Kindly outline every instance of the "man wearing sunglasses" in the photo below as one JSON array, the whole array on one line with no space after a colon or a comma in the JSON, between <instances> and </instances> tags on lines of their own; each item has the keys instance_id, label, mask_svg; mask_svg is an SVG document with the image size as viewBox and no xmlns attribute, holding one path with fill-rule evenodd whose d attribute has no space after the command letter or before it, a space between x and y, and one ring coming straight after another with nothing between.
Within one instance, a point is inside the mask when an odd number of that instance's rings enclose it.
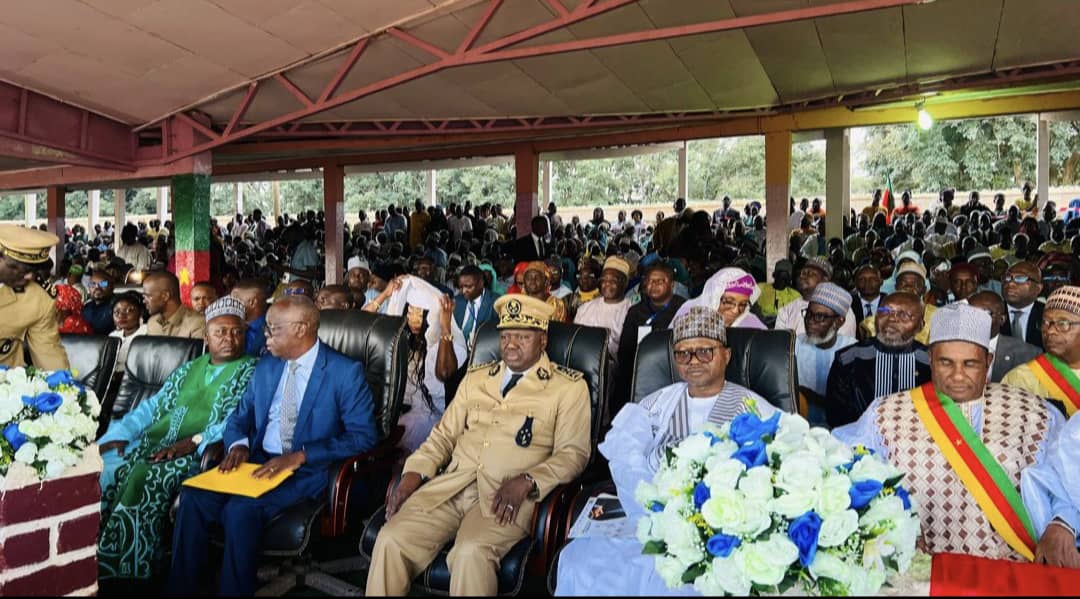
<instances>
[{"instance_id":1,"label":"man wearing sunglasses","mask_svg":"<svg viewBox=\"0 0 1080 599\"><path fill-rule=\"evenodd\" d=\"M113 319L114 288L112 280L106 272L97 269L92 276L89 291L90 298L83 307L82 313L83 317L91 326L96 334L102 335L111 333L115 327Z\"/></svg>"},{"instance_id":2,"label":"man wearing sunglasses","mask_svg":"<svg viewBox=\"0 0 1080 599\"><path fill-rule=\"evenodd\" d=\"M836 427L856 421L874 400L884 396L908 390L924 383L930 378L930 364L926 346L916 340L916 335L923 327L923 308L920 299L911 293L901 291L889 295L883 299L875 317L875 336L838 352L830 370L826 390L826 409L829 426Z\"/></svg>"},{"instance_id":3,"label":"man wearing sunglasses","mask_svg":"<svg viewBox=\"0 0 1080 599\"><path fill-rule=\"evenodd\" d=\"M630 402L619 411L598 450L609 460L609 467L621 504L632 522L646 513L634 494L639 483L651 481L668 449L692 434L702 432L708 423L718 427L753 408L763 420L773 417L779 411L757 394L724 378L730 356L723 319L716 310L697 305L674 319L672 326L673 355L680 382L664 387L636 403ZM672 593L655 570L653 556L641 554L641 544L632 533L626 536L575 539L562 550L559 559L556 594L560 596L600 595L617 596L667 595ZM683 593L694 590L686 584L678 591Z\"/></svg>"},{"instance_id":4,"label":"man wearing sunglasses","mask_svg":"<svg viewBox=\"0 0 1080 599\"><path fill-rule=\"evenodd\" d=\"M0 321L0 365L10 367L22 366L27 345L33 365L46 370L68 369L67 354L60 343L54 299L35 282L35 270L40 268L49 261L49 251L58 244L58 238L52 234L12 225L0 225L0 313L3 317Z\"/></svg>"},{"instance_id":5,"label":"man wearing sunglasses","mask_svg":"<svg viewBox=\"0 0 1080 599\"><path fill-rule=\"evenodd\" d=\"M1015 337L1039 348L1043 347L1042 325L1044 306L1036 301L1043 289L1042 273L1036 265L1030 262L1022 261L1009 267L1002 279L1002 294L1007 306L1006 321L1001 330L1002 334Z\"/></svg>"}]
</instances>

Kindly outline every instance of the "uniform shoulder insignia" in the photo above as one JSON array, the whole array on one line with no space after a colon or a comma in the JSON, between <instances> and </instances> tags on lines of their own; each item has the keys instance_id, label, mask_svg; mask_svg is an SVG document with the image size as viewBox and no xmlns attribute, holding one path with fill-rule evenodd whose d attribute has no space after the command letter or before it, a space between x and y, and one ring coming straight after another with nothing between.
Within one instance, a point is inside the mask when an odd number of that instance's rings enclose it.
<instances>
[{"instance_id":1,"label":"uniform shoulder insignia","mask_svg":"<svg viewBox=\"0 0 1080 599\"><path fill-rule=\"evenodd\" d=\"M497 361L489 361L491 362L482 363L473 365L468 368L468 372L472 372L490 368L495 365L497 365Z\"/></svg>"},{"instance_id":2,"label":"uniform shoulder insignia","mask_svg":"<svg viewBox=\"0 0 1080 599\"><path fill-rule=\"evenodd\" d=\"M583 376L582 372L561 365L553 365L555 371L574 381L580 380Z\"/></svg>"},{"instance_id":3,"label":"uniform shoulder insignia","mask_svg":"<svg viewBox=\"0 0 1080 599\"><path fill-rule=\"evenodd\" d=\"M540 367L537 372L538 378L541 380L548 380L551 378L551 374L546 368Z\"/></svg>"}]
</instances>

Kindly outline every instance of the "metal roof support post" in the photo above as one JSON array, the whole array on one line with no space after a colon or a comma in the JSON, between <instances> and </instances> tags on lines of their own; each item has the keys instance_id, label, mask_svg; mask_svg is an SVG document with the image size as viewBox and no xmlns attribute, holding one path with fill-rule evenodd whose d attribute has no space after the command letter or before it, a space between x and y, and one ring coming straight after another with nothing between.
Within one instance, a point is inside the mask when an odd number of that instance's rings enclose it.
<instances>
[{"instance_id":1,"label":"metal roof support post","mask_svg":"<svg viewBox=\"0 0 1080 599\"><path fill-rule=\"evenodd\" d=\"M787 258L789 245L789 202L792 148L792 134L790 130L766 133L765 138L765 180L766 210L769 221L767 229L766 258L767 273L772 273L778 260Z\"/></svg>"},{"instance_id":2,"label":"metal roof support post","mask_svg":"<svg viewBox=\"0 0 1080 599\"><path fill-rule=\"evenodd\" d=\"M1036 175L1037 185L1036 184L1040 210L1044 206L1049 199L1049 183L1050 163L1049 159L1050 139L1049 123L1044 114L1037 114L1037 171Z\"/></svg>"},{"instance_id":3,"label":"metal roof support post","mask_svg":"<svg viewBox=\"0 0 1080 599\"><path fill-rule=\"evenodd\" d=\"M323 182L325 223L325 247L326 251L325 266L325 284L339 284L343 282L343 277L346 260L344 253L344 167L339 164L328 164L323 167Z\"/></svg>"},{"instance_id":4,"label":"metal roof support post","mask_svg":"<svg viewBox=\"0 0 1080 599\"><path fill-rule=\"evenodd\" d=\"M244 202L243 198L244 190L244 182L237 182L235 192L235 210L236 214L244 214Z\"/></svg>"},{"instance_id":5,"label":"metal roof support post","mask_svg":"<svg viewBox=\"0 0 1080 599\"><path fill-rule=\"evenodd\" d=\"M425 172L425 176L426 206L438 206L437 187L437 172L435 169L431 169Z\"/></svg>"},{"instance_id":6,"label":"metal roof support post","mask_svg":"<svg viewBox=\"0 0 1080 599\"><path fill-rule=\"evenodd\" d=\"M688 141L682 141L682 147L678 149L678 188L677 197L688 199L688 188L689 184L688 177Z\"/></svg>"},{"instance_id":7,"label":"metal roof support post","mask_svg":"<svg viewBox=\"0 0 1080 599\"><path fill-rule=\"evenodd\" d=\"M184 303L190 305L190 290L196 282L211 281L210 261L210 174L190 173L171 177L171 194L173 198L173 217L175 241L175 266L181 289L181 298Z\"/></svg>"},{"instance_id":8,"label":"metal roof support post","mask_svg":"<svg viewBox=\"0 0 1080 599\"><path fill-rule=\"evenodd\" d=\"M843 224L850 211L850 146L849 133L846 128L825 129L826 151L826 210L825 239L836 237L843 239Z\"/></svg>"},{"instance_id":9,"label":"metal roof support post","mask_svg":"<svg viewBox=\"0 0 1080 599\"><path fill-rule=\"evenodd\" d=\"M101 190L95 189L88 192L88 217L87 238L93 239L95 227L100 221L100 210Z\"/></svg>"},{"instance_id":10,"label":"metal roof support post","mask_svg":"<svg viewBox=\"0 0 1080 599\"><path fill-rule=\"evenodd\" d=\"M113 223L116 230L122 229L126 222L126 196L127 190L122 188L114 189L114 216Z\"/></svg>"},{"instance_id":11,"label":"metal roof support post","mask_svg":"<svg viewBox=\"0 0 1080 599\"><path fill-rule=\"evenodd\" d=\"M36 193L27 193L24 197L24 210L25 224L28 228L34 226L37 218L37 197Z\"/></svg>"},{"instance_id":12,"label":"metal roof support post","mask_svg":"<svg viewBox=\"0 0 1080 599\"><path fill-rule=\"evenodd\" d=\"M531 224L532 217L539 215L539 154L530 146L519 146L515 152L516 192L515 213L516 237L522 237L532 233Z\"/></svg>"},{"instance_id":13,"label":"metal roof support post","mask_svg":"<svg viewBox=\"0 0 1080 599\"><path fill-rule=\"evenodd\" d=\"M546 204L553 202L552 183L553 185L552 174L553 166L550 160L543 161L543 203Z\"/></svg>"},{"instance_id":14,"label":"metal roof support post","mask_svg":"<svg viewBox=\"0 0 1080 599\"><path fill-rule=\"evenodd\" d=\"M66 214L66 189L62 186L55 185L47 187L47 212L48 230L56 235L60 239L53 254L55 274L59 275L62 261L64 260L64 241L66 226L65 218Z\"/></svg>"},{"instance_id":15,"label":"metal roof support post","mask_svg":"<svg viewBox=\"0 0 1080 599\"><path fill-rule=\"evenodd\" d=\"M157 218L162 224L168 219L169 210L170 190L169 186L158 187L156 210Z\"/></svg>"}]
</instances>

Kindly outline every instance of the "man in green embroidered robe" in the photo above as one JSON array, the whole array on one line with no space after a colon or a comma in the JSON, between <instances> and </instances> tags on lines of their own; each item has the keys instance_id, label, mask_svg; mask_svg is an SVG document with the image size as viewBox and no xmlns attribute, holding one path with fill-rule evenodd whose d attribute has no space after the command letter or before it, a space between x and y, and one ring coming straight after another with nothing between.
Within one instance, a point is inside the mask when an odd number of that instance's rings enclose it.
<instances>
[{"instance_id":1,"label":"man in green embroidered robe","mask_svg":"<svg viewBox=\"0 0 1080 599\"><path fill-rule=\"evenodd\" d=\"M206 309L205 337L209 352L181 366L170 375L159 392L143 401L122 419L112 423L104 436L98 440L104 464L101 480L102 498L101 527L98 551L99 578L150 579L168 539L161 538L165 532L169 510L183 480L197 472L201 455L208 445L221 440L226 422L238 403L255 369L255 359L245 355L245 310L242 303L231 297L223 297Z\"/></svg>"}]
</instances>

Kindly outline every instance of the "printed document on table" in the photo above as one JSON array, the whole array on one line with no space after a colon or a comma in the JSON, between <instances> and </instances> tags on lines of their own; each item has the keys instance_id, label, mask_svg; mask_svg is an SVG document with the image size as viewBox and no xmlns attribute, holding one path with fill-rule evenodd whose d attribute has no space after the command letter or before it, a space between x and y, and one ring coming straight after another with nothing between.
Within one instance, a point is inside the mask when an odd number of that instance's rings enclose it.
<instances>
[{"instance_id":1,"label":"printed document on table","mask_svg":"<svg viewBox=\"0 0 1080 599\"><path fill-rule=\"evenodd\" d=\"M569 533L569 538L588 537L633 537L635 533L635 523L628 518L617 496L609 494L601 494L588 500Z\"/></svg>"}]
</instances>

